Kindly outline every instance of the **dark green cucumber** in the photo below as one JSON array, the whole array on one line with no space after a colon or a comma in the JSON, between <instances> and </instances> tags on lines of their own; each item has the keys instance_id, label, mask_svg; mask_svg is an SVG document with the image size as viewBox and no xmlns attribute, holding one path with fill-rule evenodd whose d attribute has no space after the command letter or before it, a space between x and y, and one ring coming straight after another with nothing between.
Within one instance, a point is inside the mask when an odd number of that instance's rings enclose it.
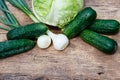
<instances>
[{"instance_id":1,"label":"dark green cucumber","mask_svg":"<svg viewBox=\"0 0 120 80\"><path fill-rule=\"evenodd\" d=\"M83 30L92 23L93 23L93 22L96 18L97 13L96 15L96 13L92 8L88 7L84 9L80 12L78 14L68 25L67 24L63 30L63 32L69 39L72 38L73 38L79 35L82 30Z\"/></svg>"},{"instance_id":2,"label":"dark green cucumber","mask_svg":"<svg viewBox=\"0 0 120 80\"><path fill-rule=\"evenodd\" d=\"M105 36L101 36L103 35L97 33L90 30L86 30L88 29L84 30L80 33L80 37L86 42L100 50L106 53L106 54L110 54L110 55L115 53L117 49L118 45L117 46L117 42L112 39L109 38Z\"/></svg>"},{"instance_id":3,"label":"dark green cucumber","mask_svg":"<svg viewBox=\"0 0 120 80\"><path fill-rule=\"evenodd\" d=\"M19 27L18 27L9 31L7 34L7 38L8 40L21 39L34 39L39 36L46 33L47 29L48 30L45 24L41 23L35 23L27 25Z\"/></svg>"},{"instance_id":4,"label":"dark green cucumber","mask_svg":"<svg viewBox=\"0 0 120 80\"><path fill-rule=\"evenodd\" d=\"M99 33L106 34L114 34L119 32L120 27L120 23L118 21L114 20L107 20L97 19L97 21L96 19L90 27L88 27L89 29Z\"/></svg>"},{"instance_id":5,"label":"dark green cucumber","mask_svg":"<svg viewBox=\"0 0 120 80\"><path fill-rule=\"evenodd\" d=\"M35 46L35 44L32 40L24 39L21 39L17 40L11 40L3 42L0 42L0 59L4 58L15 55L20 53L25 52L31 49Z\"/></svg>"}]
</instances>

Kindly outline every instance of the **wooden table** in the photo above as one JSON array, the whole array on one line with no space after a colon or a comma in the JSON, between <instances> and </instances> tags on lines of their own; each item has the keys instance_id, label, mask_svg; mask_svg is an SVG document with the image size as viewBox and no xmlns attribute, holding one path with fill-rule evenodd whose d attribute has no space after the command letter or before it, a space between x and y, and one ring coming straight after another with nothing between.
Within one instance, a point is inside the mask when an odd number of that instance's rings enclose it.
<instances>
[{"instance_id":1,"label":"wooden table","mask_svg":"<svg viewBox=\"0 0 120 80\"><path fill-rule=\"evenodd\" d=\"M63 51L56 51L52 46L49 48L44 50L40 49L36 44L36 47L30 51L27 52L19 55L15 55L15 56L0 60L0 80L120 80L120 33L116 34L118 35L109 35L108 37L115 39L118 43L118 47L119 46L117 51L116 54L109 56L111 55L106 55L84 42L78 37L71 40L70 43L69 47ZM119 21L120 21L120 0L85 0L85 7L88 6L89 6L96 10L98 14L98 18L101 19L115 19ZM23 13L14 8L9 4L7 2L7 4L12 12L17 18L20 21L21 25L32 23L32 21ZM6 31L0 30L0 41L2 41L6 40ZM27 0L28 4L30 4L31 0ZM56 32L58 31L53 30Z\"/></svg>"}]
</instances>

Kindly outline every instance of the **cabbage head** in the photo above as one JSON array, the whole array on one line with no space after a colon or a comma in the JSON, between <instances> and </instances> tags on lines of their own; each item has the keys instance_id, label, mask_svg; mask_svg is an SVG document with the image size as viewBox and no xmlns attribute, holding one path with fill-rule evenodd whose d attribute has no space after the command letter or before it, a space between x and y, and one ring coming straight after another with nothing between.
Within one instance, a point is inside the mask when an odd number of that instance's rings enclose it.
<instances>
[{"instance_id":1,"label":"cabbage head","mask_svg":"<svg viewBox=\"0 0 120 80\"><path fill-rule=\"evenodd\" d=\"M41 22L42 22L49 25L56 26L60 28L62 28L72 20L73 20L75 16L76 16L78 12L82 10L83 6L83 2L84 4L83 0L32 0L32 8L35 15L40 21Z\"/></svg>"}]
</instances>

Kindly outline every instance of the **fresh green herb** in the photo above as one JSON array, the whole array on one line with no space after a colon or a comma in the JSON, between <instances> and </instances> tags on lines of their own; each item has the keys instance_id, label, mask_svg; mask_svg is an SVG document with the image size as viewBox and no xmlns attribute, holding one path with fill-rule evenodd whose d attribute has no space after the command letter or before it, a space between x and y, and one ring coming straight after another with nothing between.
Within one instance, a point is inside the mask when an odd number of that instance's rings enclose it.
<instances>
[{"instance_id":1,"label":"fresh green herb","mask_svg":"<svg viewBox=\"0 0 120 80\"><path fill-rule=\"evenodd\" d=\"M0 17L0 22L6 25L8 25L8 28L6 28L2 26L0 26L0 29L7 30L8 31L19 26L19 23L12 13L10 12L6 4L5 5L5 0L0 0L0 10L2 11L2 15Z\"/></svg>"},{"instance_id":2,"label":"fresh green herb","mask_svg":"<svg viewBox=\"0 0 120 80\"><path fill-rule=\"evenodd\" d=\"M34 22L38 23L39 21L34 15L28 6L25 0L6 0L14 6L20 9L21 10L31 18Z\"/></svg>"}]
</instances>

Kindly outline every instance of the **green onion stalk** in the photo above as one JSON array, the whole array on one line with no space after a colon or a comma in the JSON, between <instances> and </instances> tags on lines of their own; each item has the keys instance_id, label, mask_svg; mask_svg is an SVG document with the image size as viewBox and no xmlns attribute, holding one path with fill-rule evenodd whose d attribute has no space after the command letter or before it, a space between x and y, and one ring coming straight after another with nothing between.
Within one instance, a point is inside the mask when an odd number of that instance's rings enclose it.
<instances>
[{"instance_id":1,"label":"green onion stalk","mask_svg":"<svg viewBox=\"0 0 120 80\"><path fill-rule=\"evenodd\" d=\"M51 39L52 39L53 45L56 50L63 50L68 46L69 42L68 38L63 34L55 34L49 30L45 33L48 35L43 35L39 37L38 38L37 42L39 47L41 48L45 48L49 47L51 43ZM30 9L27 4L25 0L7 0L8 2L22 11L28 16L36 23L39 23L40 22Z\"/></svg>"},{"instance_id":2,"label":"green onion stalk","mask_svg":"<svg viewBox=\"0 0 120 80\"><path fill-rule=\"evenodd\" d=\"M8 31L19 26L20 25L16 18L14 16L9 10L6 4L5 5L5 0L0 0L0 9L2 13L2 15L0 15L0 21L3 25L4 24L8 26L7 28L2 26L0 26L0 30L1 29Z\"/></svg>"}]
</instances>

